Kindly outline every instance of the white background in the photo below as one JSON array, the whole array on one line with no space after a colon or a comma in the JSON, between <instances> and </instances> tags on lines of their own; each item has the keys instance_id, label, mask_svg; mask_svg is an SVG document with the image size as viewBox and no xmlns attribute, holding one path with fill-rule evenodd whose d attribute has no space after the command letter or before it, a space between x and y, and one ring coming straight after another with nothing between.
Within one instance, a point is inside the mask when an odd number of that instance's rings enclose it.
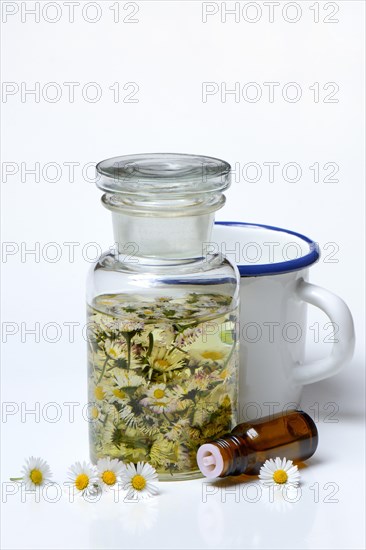
<instances>
[{"instance_id":1,"label":"white background","mask_svg":"<svg viewBox=\"0 0 366 550\"><path fill-rule=\"evenodd\" d=\"M363 1L313 2L282 3L275 9L273 23L269 22L269 9L265 2L240 3L241 14L237 23L233 14L223 23L221 3L210 3L218 12L202 22L202 2L137 2L136 23L122 22L135 8L120 1L119 21L114 22L116 2L103 1L82 11L87 1L76 4L73 24L64 2L51 2L46 12L41 11L39 23L23 10L34 8L34 2L2 2L3 32L2 79L15 94L2 96L3 134L2 239L6 247L2 260L3 283L2 300L2 401L15 403L14 415L2 418L2 483L19 474L25 457L33 454L48 459L56 480L62 483L70 463L88 458L87 425L80 412L86 400L85 345L81 331L85 313L84 290L89 257L97 255L91 241L106 250L113 242L109 216L100 204L90 169L86 180L84 166L115 155L154 151L197 153L221 157L242 170L248 162L262 166L262 177L255 183L253 171L236 179L227 194L227 204L216 218L271 224L302 232L318 241L324 256L311 270L311 280L342 296L353 311L358 345L351 365L334 378L305 388L303 407L314 416L319 411L320 446L315 456L302 471L302 494L298 503L269 502L264 493L256 503L254 489L235 481L208 487L201 480L160 484L161 496L146 504L115 503L107 496L97 503L69 502L65 494L58 503L22 501L20 493L8 497L2 508L3 548L364 548L364 349L363 345L364 215L363 176L364 126L364 5ZM216 83L218 89L255 82L263 94L257 102L218 93L202 100L202 82ZM303 94L297 103L282 98L283 86L294 81ZM309 337L309 357L328 354L328 346ZM303 172L297 183L291 170L282 177L282 167L295 161ZM336 182L325 182L325 163L337 163ZM55 411L46 407L51 401L60 405L63 417L56 423L48 421ZM122 87L132 81L139 87L133 104L123 100L132 89ZM32 95L21 96L21 90L33 88L38 81L41 91L38 103ZM323 101L334 88L322 89L330 81L339 87L332 104ZM77 402L74 422L69 422L66 402ZM89 102L94 97L89 82L95 82L103 94L99 101ZM271 182L264 162L280 163ZM40 323L40 342L24 331ZM329 403L335 403L334 422L324 421ZM54 81L62 94L58 102L50 102L56 89L46 85ZM76 82L74 102L70 102L66 82ZM278 82L272 103L265 82ZM121 97L118 103L109 87L119 82ZM40 419L20 411L34 408L39 403ZM24 172L39 163L40 178ZM311 311L310 321L326 322L319 312ZM320 164L320 181L314 181L313 163ZM74 342L70 342L68 325L76 322ZM57 243L61 259L51 262L56 250L47 243ZM59 324L58 342L50 343L56 332L49 323ZM74 179L70 177L69 165L76 162ZM75 259L70 259L70 244L75 243ZM319 82L319 99L310 87ZM329 503L335 483L339 489ZM36 246L36 255L24 254ZM313 22L318 6L319 22ZM339 22L323 22L327 16ZM12 16L3 13L18 9Z\"/></svg>"}]
</instances>

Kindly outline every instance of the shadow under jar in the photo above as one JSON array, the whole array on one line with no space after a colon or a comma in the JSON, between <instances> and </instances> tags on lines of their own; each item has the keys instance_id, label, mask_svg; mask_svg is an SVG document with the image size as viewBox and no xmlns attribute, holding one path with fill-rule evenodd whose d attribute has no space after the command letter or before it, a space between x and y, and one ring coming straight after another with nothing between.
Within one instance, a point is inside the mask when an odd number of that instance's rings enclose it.
<instances>
[{"instance_id":1,"label":"shadow under jar","mask_svg":"<svg viewBox=\"0 0 366 550\"><path fill-rule=\"evenodd\" d=\"M223 192L230 184L230 165L216 158L178 154L144 154L109 159L97 164L97 185L105 192L101 201L112 213L116 249L103 254L90 271L88 281L88 385L90 409L90 451L93 462L103 457L112 457L127 462L147 461L156 468L160 480L190 479L201 476L196 460L196 453L199 446L230 431L236 425L238 377L238 270L222 254L206 254L204 244L210 242L215 211L224 205L225 199Z\"/></svg>"}]
</instances>

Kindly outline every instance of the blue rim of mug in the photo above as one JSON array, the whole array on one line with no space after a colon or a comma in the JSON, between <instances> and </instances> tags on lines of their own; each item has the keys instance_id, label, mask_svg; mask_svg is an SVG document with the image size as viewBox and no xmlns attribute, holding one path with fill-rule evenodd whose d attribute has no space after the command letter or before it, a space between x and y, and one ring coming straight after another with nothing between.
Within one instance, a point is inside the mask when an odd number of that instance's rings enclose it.
<instances>
[{"instance_id":1,"label":"blue rim of mug","mask_svg":"<svg viewBox=\"0 0 366 550\"><path fill-rule=\"evenodd\" d=\"M309 245L309 252L301 257L294 259L276 263L255 265L237 265L241 276L259 276L285 273L299 270L309 266L318 261L320 256L319 247L317 243L309 238L299 233L282 228L266 225L251 223L228 221L216 221L215 225L227 226L250 227L256 227L281 232L298 237Z\"/></svg>"}]
</instances>

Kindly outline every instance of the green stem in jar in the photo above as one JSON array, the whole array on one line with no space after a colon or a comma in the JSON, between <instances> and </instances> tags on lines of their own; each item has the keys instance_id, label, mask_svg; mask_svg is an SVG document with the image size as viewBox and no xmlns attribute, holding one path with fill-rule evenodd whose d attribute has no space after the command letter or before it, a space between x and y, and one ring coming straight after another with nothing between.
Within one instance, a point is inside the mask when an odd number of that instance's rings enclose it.
<instances>
[{"instance_id":1,"label":"green stem in jar","mask_svg":"<svg viewBox=\"0 0 366 550\"><path fill-rule=\"evenodd\" d=\"M223 371L227 366L229 363L236 348L235 341L234 343L226 361L225 362L222 368Z\"/></svg>"},{"instance_id":2,"label":"green stem in jar","mask_svg":"<svg viewBox=\"0 0 366 550\"><path fill-rule=\"evenodd\" d=\"M103 365L101 373L97 382L97 386L100 383L104 375L108 361L109 361L109 357L106 357L106 358Z\"/></svg>"},{"instance_id":3,"label":"green stem in jar","mask_svg":"<svg viewBox=\"0 0 366 550\"><path fill-rule=\"evenodd\" d=\"M134 331L132 332L122 332L122 334L126 341L127 345L127 368L130 368L131 358L131 344L133 336L137 333Z\"/></svg>"},{"instance_id":4,"label":"green stem in jar","mask_svg":"<svg viewBox=\"0 0 366 550\"><path fill-rule=\"evenodd\" d=\"M128 340L128 359L127 364L128 368L130 368L131 358L131 340Z\"/></svg>"},{"instance_id":5,"label":"green stem in jar","mask_svg":"<svg viewBox=\"0 0 366 550\"><path fill-rule=\"evenodd\" d=\"M154 343L154 339L153 334L151 331L148 336L149 340L149 345L148 350L146 356L148 357L150 356L153 349Z\"/></svg>"}]
</instances>

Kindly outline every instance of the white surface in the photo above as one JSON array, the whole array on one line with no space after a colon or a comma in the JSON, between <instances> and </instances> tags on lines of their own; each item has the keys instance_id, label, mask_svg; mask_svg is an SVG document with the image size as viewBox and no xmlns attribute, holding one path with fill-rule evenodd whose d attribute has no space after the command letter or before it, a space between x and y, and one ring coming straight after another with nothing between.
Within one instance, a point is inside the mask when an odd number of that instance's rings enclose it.
<instances>
[{"instance_id":1,"label":"white surface","mask_svg":"<svg viewBox=\"0 0 366 550\"><path fill-rule=\"evenodd\" d=\"M266 502L265 497L252 504L253 493L242 493L238 502L222 488L203 501L201 480L161 484L161 496L148 504L112 503L107 497L93 505L79 500L71 504L65 496L57 503L21 503L19 494L9 498L2 508L2 546L9 549L70 548L364 548L364 307L363 84L364 2L337 2L339 23L324 24L325 2L319 2L321 21L315 24L308 2L301 2L303 16L296 24L287 23L279 14L271 24L264 15L258 23L220 21L220 14L201 23L201 2L139 2L138 24L114 23L110 2L100 2L102 17L95 25L84 21L75 7L75 22L70 24L62 1L60 22L34 21L30 15L22 24L20 11L3 24L2 80L18 85L57 82L64 95L55 103L12 95L2 105L4 142L1 159L18 172L3 182L2 240L13 244L14 255L3 258L2 331L2 400L31 409L38 403L43 415L38 419L17 413L2 422L2 483L19 473L25 456L40 455L49 461L56 479L62 482L71 462L88 458L87 430L78 405L74 422L69 422L66 402L86 403L85 345L81 329L85 319L84 284L89 259L112 244L112 228L109 214L102 208L93 182L84 180L87 164L118 154L159 150L202 153L224 158L236 168L255 162L263 169L259 182L234 181L218 218L277 225L306 234L318 241L324 257L312 270L311 280L343 297L353 312L358 337L356 354L349 368L332 379L306 387L303 402L305 410L340 422L319 421L320 443L318 452L302 471L302 498L291 506ZM265 82L280 82L273 104L264 98L256 103L219 100L219 93L201 102L202 82L226 83L229 90L236 83L258 82L265 95ZM110 87L117 81L124 96L137 88L122 89L126 82L138 83L138 103L114 103ZM326 350L323 326L327 319L311 308L310 323L320 322L320 342L309 349L309 358L321 357ZM322 89L329 81L339 84L338 103L313 102L313 82L319 82L322 99L335 88ZM93 80L104 91L100 101L88 104L78 90ZM298 82L304 94L295 104L282 100L281 91L287 82ZM288 182L279 175L288 162L297 162L303 171L299 182ZM79 82L73 103L67 102L65 82ZM322 168L327 162L339 165L338 182L323 181L335 165ZM274 182L268 181L267 162L281 163ZM38 163L42 173L38 181L23 172ZM62 415L58 423L49 421L56 410L47 405L58 402ZM324 502L334 486L325 484L338 484L337 502ZM24 331L39 323L40 342ZM320 163L320 182L314 181L314 163ZM68 323L76 323L74 340L70 343ZM314 484L319 482L319 502L314 502ZM69 163L75 163L75 178L69 178ZM4 342L4 327L15 332ZM25 249L36 248L36 256L25 255ZM62 255L58 262L49 261L57 252ZM58 174L52 165L47 172L47 163L58 163Z\"/></svg>"}]
</instances>

